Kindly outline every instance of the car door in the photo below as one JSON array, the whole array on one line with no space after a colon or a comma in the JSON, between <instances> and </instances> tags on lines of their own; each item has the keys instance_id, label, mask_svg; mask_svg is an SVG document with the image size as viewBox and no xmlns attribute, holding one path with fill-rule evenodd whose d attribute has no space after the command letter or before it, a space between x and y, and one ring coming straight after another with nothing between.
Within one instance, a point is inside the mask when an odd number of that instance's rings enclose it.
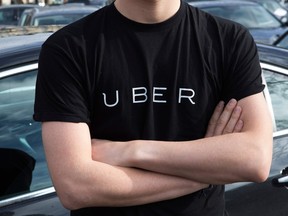
<instances>
[{"instance_id":1,"label":"car door","mask_svg":"<svg viewBox=\"0 0 288 216\"><path fill-rule=\"evenodd\" d=\"M68 211L62 207L55 193L49 174L45 158L41 137L41 124L32 120L34 103L35 85L37 73L37 62L19 67L0 72L0 169L1 173L0 184L0 215L68 215Z\"/></svg>"}]
</instances>

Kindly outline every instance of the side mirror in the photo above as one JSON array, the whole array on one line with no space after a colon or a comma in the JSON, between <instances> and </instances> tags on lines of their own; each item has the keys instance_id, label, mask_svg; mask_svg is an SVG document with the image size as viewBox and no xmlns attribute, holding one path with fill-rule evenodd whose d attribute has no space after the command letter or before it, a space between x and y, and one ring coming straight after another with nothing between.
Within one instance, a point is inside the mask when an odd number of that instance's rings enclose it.
<instances>
[{"instance_id":1,"label":"side mirror","mask_svg":"<svg viewBox=\"0 0 288 216\"><path fill-rule=\"evenodd\" d=\"M281 171L281 175L272 179L272 185L276 187L286 187L288 190L288 167L287 167Z\"/></svg>"}]
</instances>

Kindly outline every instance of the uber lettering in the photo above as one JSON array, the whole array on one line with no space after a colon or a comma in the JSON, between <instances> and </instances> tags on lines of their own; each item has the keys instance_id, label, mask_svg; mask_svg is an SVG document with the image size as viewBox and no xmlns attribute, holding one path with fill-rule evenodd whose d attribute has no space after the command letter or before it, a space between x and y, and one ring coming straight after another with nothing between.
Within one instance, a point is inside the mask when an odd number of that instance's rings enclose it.
<instances>
[{"instance_id":1,"label":"uber lettering","mask_svg":"<svg viewBox=\"0 0 288 216\"><path fill-rule=\"evenodd\" d=\"M165 97L165 93L168 89L165 87L153 87L152 92L151 90L151 95L148 94L148 92L147 88L143 87L134 87L136 88L132 88L131 95L133 104L145 103L146 102L151 98L152 102L155 103L167 103L167 98ZM193 99L195 95L195 91L193 89L187 88L179 88L177 102L180 104L184 102L185 101L190 103L194 105L195 103ZM111 95L107 95L106 93L102 93L105 106L110 107L116 107L119 102L119 91L117 90L116 89L115 94Z\"/></svg>"}]
</instances>

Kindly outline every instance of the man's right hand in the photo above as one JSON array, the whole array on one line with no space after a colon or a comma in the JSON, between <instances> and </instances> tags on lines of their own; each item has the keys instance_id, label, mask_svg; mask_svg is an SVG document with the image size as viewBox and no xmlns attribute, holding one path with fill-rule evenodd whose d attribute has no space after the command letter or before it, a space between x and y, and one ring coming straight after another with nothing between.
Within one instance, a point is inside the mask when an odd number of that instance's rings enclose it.
<instances>
[{"instance_id":1,"label":"man's right hand","mask_svg":"<svg viewBox=\"0 0 288 216\"><path fill-rule=\"evenodd\" d=\"M225 107L224 101L220 101L216 107L212 116L208 124L208 126L205 137L210 137L224 134L231 133L239 132L242 130L244 123L241 119L241 115L242 109L237 103L236 99L231 99Z\"/></svg>"}]
</instances>

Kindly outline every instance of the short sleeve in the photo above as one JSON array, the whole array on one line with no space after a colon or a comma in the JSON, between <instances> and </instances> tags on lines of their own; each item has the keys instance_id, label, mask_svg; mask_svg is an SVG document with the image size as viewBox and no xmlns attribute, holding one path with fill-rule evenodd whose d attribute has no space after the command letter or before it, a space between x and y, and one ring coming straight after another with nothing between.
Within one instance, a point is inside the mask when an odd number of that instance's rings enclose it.
<instances>
[{"instance_id":1,"label":"short sleeve","mask_svg":"<svg viewBox=\"0 0 288 216\"><path fill-rule=\"evenodd\" d=\"M36 85L36 89L33 120L40 121L56 121L79 122L89 122L88 90L87 91L88 85L84 85L87 83L87 76L85 76L85 62L83 62L83 48L78 41L72 41L74 38L64 37L57 32L49 38L43 45L39 58L39 68ZM73 46L69 45L71 44L76 44Z\"/></svg>"},{"instance_id":2,"label":"short sleeve","mask_svg":"<svg viewBox=\"0 0 288 216\"><path fill-rule=\"evenodd\" d=\"M230 42L229 46L226 47L225 53L225 59L226 59L224 67L225 73L224 86L222 94L224 100L228 101L231 97L239 100L243 98L263 91L264 87L261 76L262 72L258 55L257 47L252 36L245 28L240 25L236 25L237 29L236 33L232 34L232 38L229 40Z\"/></svg>"}]
</instances>

